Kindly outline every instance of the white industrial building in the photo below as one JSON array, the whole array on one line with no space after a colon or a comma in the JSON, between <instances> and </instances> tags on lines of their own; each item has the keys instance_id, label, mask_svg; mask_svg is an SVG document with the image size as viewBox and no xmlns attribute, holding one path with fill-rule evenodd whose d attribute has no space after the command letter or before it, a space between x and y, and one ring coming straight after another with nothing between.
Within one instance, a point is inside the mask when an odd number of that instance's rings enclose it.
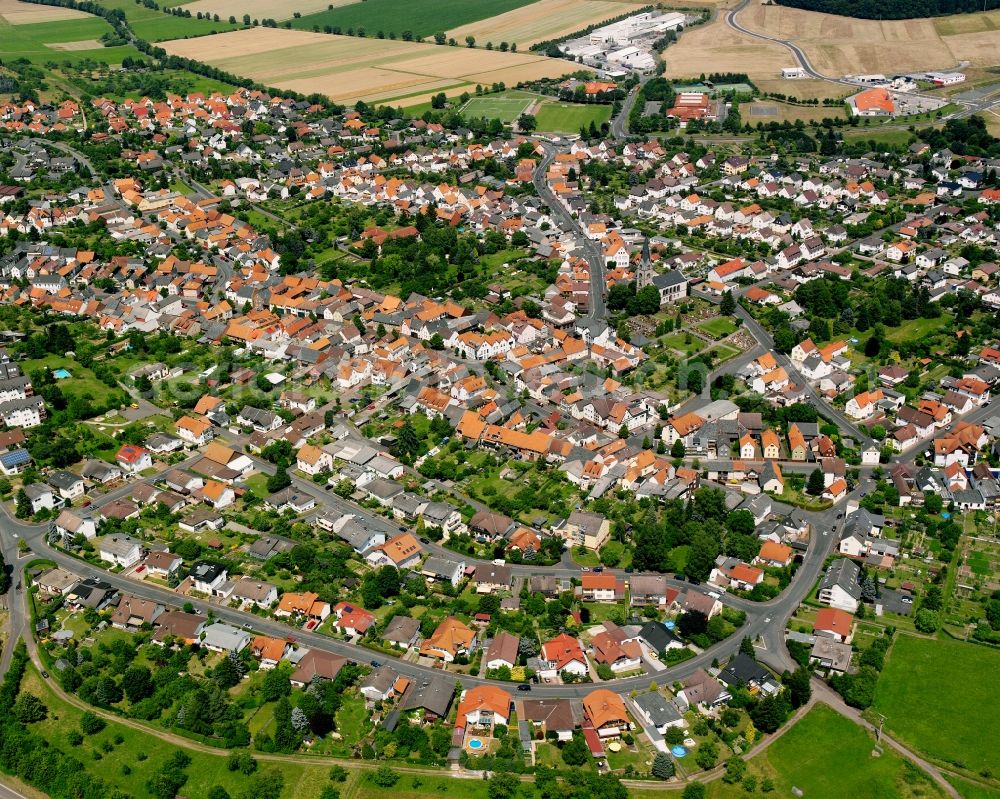
<instances>
[{"instance_id":1,"label":"white industrial building","mask_svg":"<svg viewBox=\"0 0 1000 799\"><path fill-rule=\"evenodd\" d=\"M683 13L673 12L658 15L653 12L644 12L596 29L589 34L589 40L592 44L625 46L634 44L650 37L656 38L668 31L677 30L683 27L687 19Z\"/></svg>"},{"instance_id":2,"label":"white industrial building","mask_svg":"<svg viewBox=\"0 0 1000 799\"><path fill-rule=\"evenodd\" d=\"M934 72L929 72L925 74L925 78L936 85L941 86L953 85L964 82L966 78L965 74L956 72L952 73Z\"/></svg>"}]
</instances>

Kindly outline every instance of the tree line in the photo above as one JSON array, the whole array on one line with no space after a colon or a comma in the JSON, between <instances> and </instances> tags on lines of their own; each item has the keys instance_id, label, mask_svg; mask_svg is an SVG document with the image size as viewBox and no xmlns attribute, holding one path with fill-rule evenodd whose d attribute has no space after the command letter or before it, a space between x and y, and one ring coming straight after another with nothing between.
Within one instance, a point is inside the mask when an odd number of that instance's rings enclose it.
<instances>
[{"instance_id":1,"label":"tree line","mask_svg":"<svg viewBox=\"0 0 1000 799\"><path fill-rule=\"evenodd\" d=\"M868 19L905 19L940 16L961 13L970 13L1000 8L1000 0L930 0L776 0L779 5L824 13Z\"/></svg>"}]
</instances>

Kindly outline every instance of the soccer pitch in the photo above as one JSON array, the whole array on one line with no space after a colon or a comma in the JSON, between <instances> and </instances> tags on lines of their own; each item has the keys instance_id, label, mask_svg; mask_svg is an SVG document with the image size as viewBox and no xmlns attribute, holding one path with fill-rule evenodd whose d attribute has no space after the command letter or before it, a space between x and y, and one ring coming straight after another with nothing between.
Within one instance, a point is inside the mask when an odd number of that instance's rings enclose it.
<instances>
[{"instance_id":1,"label":"soccer pitch","mask_svg":"<svg viewBox=\"0 0 1000 799\"><path fill-rule=\"evenodd\" d=\"M460 113L467 118L475 118L484 117L490 119L495 118L505 123L513 123L532 103L535 98L527 97L487 96L483 97L473 97L460 109Z\"/></svg>"}]
</instances>

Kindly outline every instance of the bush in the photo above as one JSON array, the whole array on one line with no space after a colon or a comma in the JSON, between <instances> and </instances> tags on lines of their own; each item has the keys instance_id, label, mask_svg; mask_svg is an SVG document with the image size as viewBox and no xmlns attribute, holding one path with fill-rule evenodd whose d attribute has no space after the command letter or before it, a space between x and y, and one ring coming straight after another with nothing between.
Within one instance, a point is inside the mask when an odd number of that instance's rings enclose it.
<instances>
[{"instance_id":1,"label":"bush","mask_svg":"<svg viewBox=\"0 0 1000 799\"><path fill-rule=\"evenodd\" d=\"M399 775L393 769L385 765L381 765L370 776L371 781L377 786L385 788L391 788L399 781Z\"/></svg>"},{"instance_id":2,"label":"bush","mask_svg":"<svg viewBox=\"0 0 1000 799\"><path fill-rule=\"evenodd\" d=\"M706 788L703 783L695 782L686 786L682 794L682 799L705 799L706 795Z\"/></svg>"},{"instance_id":3,"label":"bush","mask_svg":"<svg viewBox=\"0 0 1000 799\"><path fill-rule=\"evenodd\" d=\"M329 771L329 780L336 782L346 782L348 775L348 771L342 766L338 764L334 764Z\"/></svg>"},{"instance_id":4,"label":"bush","mask_svg":"<svg viewBox=\"0 0 1000 799\"><path fill-rule=\"evenodd\" d=\"M95 714L87 710L82 716L80 722L80 729L86 735L93 735L102 731L106 727L106 722Z\"/></svg>"}]
</instances>

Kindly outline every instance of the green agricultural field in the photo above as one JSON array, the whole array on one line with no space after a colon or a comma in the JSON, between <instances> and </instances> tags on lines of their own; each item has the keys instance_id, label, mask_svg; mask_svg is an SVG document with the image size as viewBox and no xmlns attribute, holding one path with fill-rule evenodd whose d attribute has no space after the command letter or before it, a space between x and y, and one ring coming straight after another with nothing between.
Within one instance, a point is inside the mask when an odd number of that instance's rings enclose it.
<instances>
[{"instance_id":1,"label":"green agricultural field","mask_svg":"<svg viewBox=\"0 0 1000 799\"><path fill-rule=\"evenodd\" d=\"M414 3L409 0L366 0L366 1L307 15L291 20L293 28L311 30L317 25L322 31L325 25L340 26L342 30L363 28L368 35L374 35L379 31L400 35L405 31L410 31L416 37L421 38L504 13L529 4L533 0L495 0L490 3L471 3L466 0L423 0L419 3Z\"/></svg>"},{"instance_id":2,"label":"green agricultural field","mask_svg":"<svg viewBox=\"0 0 1000 799\"><path fill-rule=\"evenodd\" d=\"M569 133L578 133L581 127L589 127L592 121L597 127L611 119L611 105L590 105L554 102L545 102L536 114L537 130L544 132Z\"/></svg>"},{"instance_id":3,"label":"green agricultural field","mask_svg":"<svg viewBox=\"0 0 1000 799\"><path fill-rule=\"evenodd\" d=\"M932 758L977 772L986 769L1000 775L1000 750L994 737L983 733L995 724L996 692L991 676L1000 671L1000 653L983 647L947 639L930 640L900 635L894 643L876 690L874 709L886 716L885 728L900 740Z\"/></svg>"},{"instance_id":4,"label":"green agricultural field","mask_svg":"<svg viewBox=\"0 0 1000 799\"><path fill-rule=\"evenodd\" d=\"M504 94L499 94L472 98L458 110L465 118L475 118L498 119L502 122L508 124L514 122L532 103L531 95L515 96Z\"/></svg>"},{"instance_id":5,"label":"green agricultural field","mask_svg":"<svg viewBox=\"0 0 1000 799\"><path fill-rule=\"evenodd\" d=\"M140 53L131 46L103 47L99 40L104 35L113 32L109 24L99 17L82 19L62 20L12 26L0 16L0 60L12 60L20 57L39 64L50 62L62 63L66 61L77 63L86 60L111 64L119 63L127 56L139 57Z\"/></svg>"},{"instance_id":6,"label":"green agricultural field","mask_svg":"<svg viewBox=\"0 0 1000 799\"><path fill-rule=\"evenodd\" d=\"M102 6L112 9L120 9L125 13L129 26L138 37L152 42L225 32L241 26L227 23L228 18L222 18L218 22L208 19L189 18L174 16L136 3L131 0L98 0Z\"/></svg>"},{"instance_id":7,"label":"green agricultural field","mask_svg":"<svg viewBox=\"0 0 1000 799\"><path fill-rule=\"evenodd\" d=\"M750 774L772 779L776 789L772 795L778 797L792 797L792 787L798 788L807 799L909 799L938 797L942 794L923 773L887 748L877 757L871 756L876 743L864 730L825 705L818 705L760 755L750 761ZM746 795L740 785L729 786L720 780L709 784L709 798L714 799L737 799Z\"/></svg>"}]
</instances>

